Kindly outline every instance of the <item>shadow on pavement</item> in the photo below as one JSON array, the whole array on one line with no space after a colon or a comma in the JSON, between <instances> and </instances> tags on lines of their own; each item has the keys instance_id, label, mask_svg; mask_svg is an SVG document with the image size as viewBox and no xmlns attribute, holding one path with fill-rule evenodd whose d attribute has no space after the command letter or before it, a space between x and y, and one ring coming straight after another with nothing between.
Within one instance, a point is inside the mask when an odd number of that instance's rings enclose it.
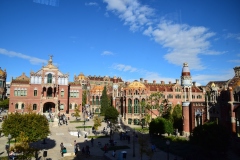
<instances>
[{"instance_id":1,"label":"shadow on pavement","mask_svg":"<svg viewBox=\"0 0 240 160\"><path fill-rule=\"evenodd\" d=\"M35 148L41 150L46 149L46 150L54 148L56 145L56 141L48 138L46 138L45 141L41 141L43 140L35 142L34 142L29 145L33 148Z\"/></svg>"}]
</instances>

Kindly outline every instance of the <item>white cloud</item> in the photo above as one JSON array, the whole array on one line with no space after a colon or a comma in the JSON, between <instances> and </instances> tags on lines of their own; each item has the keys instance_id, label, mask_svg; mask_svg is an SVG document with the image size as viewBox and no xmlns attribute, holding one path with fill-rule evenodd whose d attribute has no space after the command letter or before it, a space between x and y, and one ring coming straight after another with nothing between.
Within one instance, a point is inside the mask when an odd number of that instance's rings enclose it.
<instances>
[{"instance_id":1,"label":"white cloud","mask_svg":"<svg viewBox=\"0 0 240 160\"><path fill-rule=\"evenodd\" d=\"M109 51L103 51L101 55L114 55L113 52Z\"/></svg>"},{"instance_id":2,"label":"white cloud","mask_svg":"<svg viewBox=\"0 0 240 160\"><path fill-rule=\"evenodd\" d=\"M200 74L192 75L193 82L194 81L199 83L197 84L203 85L207 85L208 82L213 81L226 81L234 77L234 73L232 69L221 73L222 74L216 74L206 75Z\"/></svg>"},{"instance_id":3,"label":"white cloud","mask_svg":"<svg viewBox=\"0 0 240 160\"><path fill-rule=\"evenodd\" d=\"M206 68L202 65L200 58L197 56L200 54L213 55L217 55L222 53L215 51L213 51L209 50L210 46L210 42L207 40L211 37L214 36L214 33L208 31L208 29L204 27L192 27L186 24L174 24L168 21L162 20L154 30L152 27L150 27L144 31L144 34L149 35L158 43L162 45L165 48L169 48L168 53L164 55L164 58L170 63L172 63L181 66L184 62L188 62L192 69L202 69Z\"/></svg>"},{"instance_id":4,"label":"white cloud","mask_svg":"<svg viewBox=\"0 0 240 160\"><path fill-rule=\"evenodd\" d=\"M144 69L140 69L133 67L129 65L121 64L115 64L111 67L114 69L124 72L128 72L133 73L133 72L141 74L143 79L145 80L145 79L149 81L147 82L152 82L154 79L157 83L161 83L159 82L163 81L166 83L169 83L169 81L173 83L175 83L175 79L174 78L162 77L156 72L154 72L148 71ZM125 81L130 81L129 79Z\"/></svg>"},{"instance_id":5,"label":"white cloud","mask_svg":"<svg viewBox=\"0 0 240 160\"><path fill-rule=\"evenodd\" d=\"M165 53L164 58L170 63L180 66L186 61L191 67L191 69L204 69L205 67L202 63L199 57L200 54L209 55L218 55L224 53L216 51L210 49L211 45L209 39L216 34L212 32L203 26L191 26L184 24L172 23L172 22L162 18L160 22L156 26L156 20L150 18L154 17L154 9L147 6L142 5L136 0L104 0L105 3L107 3L107 10L112 12L119 16L120 19L123 20L125 25L129 25L131 31L143 30L143 34L148 36L164 47L168 49L168 53Z\"/></svg>"},{"instance_id":6,"label":"white cloud","mask_svg":"<svg viewBox=\"0 0 240 160\"><path fill-rule=\"evenodd\" d=\"M137 72L137 69L129 65L119 64L115 64L111 67L114 69L125 72Z\"/></svg>"},{"instance_id":7,"label":"white cloud","mask_svg":"<svg viewBox=\"0 0 240 160\"><path fill-rule=\"evenodd\" d=\"M11 57L16 57L24 59L29 60L30 63L33 64L44 64L42 63L46 64L47 62L47 60L41 59L34 57L30 57L32 56L25 55L21 53L18 53L13 51L9 51L5 49L1 48L0 49L0 54L1 54Z\"/></svg>"},{"instance_id":8,"label":"white cloud","mask_svg":"<svg viewBox=\"0 0 240 160\"><path fill-rule=\"evenodd\" d=\"M227 62L239 63L240 63L240 59L236 59L234 60L230 60Z\"/></svg>"},{"instance_id":9,"label":"white cloud","mask_svg":"<svg viewBox=\"0 0 240 160\"><path fill-rule=\"evenodd\" d=\"M86 6L98 6L98 3L94 2L88 2L90 3L85 3Z\"/></svg>"},{"instance_id":10,"label":"white cloud","mask_svg":"<svg viewBox=\"0 0 240 160\"><path fill-rule=\"evenodd\" d=\"M59 0L33 0L34 3L37 3L47 5L54 6L56 6L54 7L59 6Z\"/></svg>"},{"instance_id":11,"label":"white cloud","mask_svg":"<svg viewBox=\"0 0 240 160\"><path fill-rule=\"evenodd\" d=\"M226 38L230 38L235 39L239 41L240 41L240 33L228 33L226 36Z\"/></svg>"},{"instance_id":12,"label":"white cloud","mask_svg":"<svg viewBox=\"0 0 240 160\"><path fill-rule=\"evenodd\" d=\"M107 3L107 9L108 11L112 11L118 15L120 19L124 21L124 25L129 25L131 31L136 31L141 28L145 25L147 25L151 24L151 20L148 18L151 17L153 14L154 10L150 8L147 6L142 5L136 0L104 0L105 3Z\"/></svg>"}]
</instances>

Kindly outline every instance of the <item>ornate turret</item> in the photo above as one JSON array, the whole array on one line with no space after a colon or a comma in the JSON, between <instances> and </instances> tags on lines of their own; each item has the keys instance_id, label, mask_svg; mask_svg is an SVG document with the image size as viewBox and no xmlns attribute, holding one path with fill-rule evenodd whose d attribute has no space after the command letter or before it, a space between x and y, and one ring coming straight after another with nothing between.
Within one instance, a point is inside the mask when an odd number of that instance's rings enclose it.
<instances>
[{"instance_id":1,"label":"ornate turret","mask_svg":"<svg viewBox=\"0 0 240 160\"><path fill-rule=\"evenodd\" d=\"M192 88L191 90L192 84L192 79L191 77L189 68L187 63L184 63L183 65L181 77L181 84L183 88L184 94L184 99L182 103L182 107L183 123L183 135L188 136L189 136L190 132L189 121L190 119L189 112L190 114L189 107L192 95Z\"/></svg>"},{"instance_id":2,"label":"ornate turret","mask_svg":"<svg viewBox=\"0 0 240 160\"><path fill-rule=\"evenodd\" d=\"M190 73L189 66L188 68L188 63L184 63L183 65L181 79L181 85L184 86L192 86L192 79Z\"/></svg>"},{"instance_id":3,"label":"ornate turret","mask_svg":"<svg viewBox=\"0 0 240 160\"><path fill-rule=\"evenodd\" d=\"M236 77L240 77L240 66L234 68L235 76Z\"/></svg>"}]
</instances>

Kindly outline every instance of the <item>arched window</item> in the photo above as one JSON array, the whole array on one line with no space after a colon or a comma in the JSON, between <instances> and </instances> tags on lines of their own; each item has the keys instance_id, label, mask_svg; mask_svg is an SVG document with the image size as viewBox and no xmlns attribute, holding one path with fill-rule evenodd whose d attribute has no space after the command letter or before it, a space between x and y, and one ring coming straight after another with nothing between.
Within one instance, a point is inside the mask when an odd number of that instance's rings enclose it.
<instances>
[{"instance_id":1,"label":"arched window","mask_svg":"<svg viewBox=\"0 0 240 160\"><path fill-rule=\"evenodd\" d=\"M128 113L132 113L132 100L130 99L128 99Z\"/></svg>"},{"instance_id":2,"label":"arched window","mask_svg":"<svg viewBox=\"0 0 240 160\"><path fill-rule=\"evenodd\" d=\"M47 97L52 97L52 95L53 91L51 87L50 86L47 90Z\"/></svg>"},{"instance_id":3,"label":"arched window","mask_svg":"<svg viewBox=\"0 0 240 160\"><path fill-rule=\"evenodd\" d=\"M69 104L69 108L72 109L73 109L72 106L72 104Z\"/></svg>"},{"instance_id":4,"label":"arched window","mask_svg":"<svg viewBox=\"0 0 240 160\"><path fill-rule=\"evenodd\" d=\"M47 76L47 83L52 83L52 74L49 73Z\"/></svg>"},{"instance_id":5,"label":"arched window","mask_svg":"<svg viewBox=\"0 0 240 160\"><path fill-rule=\"evenodd\" d=\"M60 106L60 110L64 110L64 104L61 104Z\"/></svg>"},{"instance_id":6,"label":"arched window","mask_svg":"<svg viewBox=\"0 0 240 160\"><path fill-rule=\"evenodd\" d=\"M37 110L37 104L33 104L33 110Z\"/></svg>"},{"instance_id":7,"label":"arched window","mask_svg":"<svg viewBox=\"0 0 240 160\"><path fill-rule=\"evenodd\" d=\"M24 103L22 103L21 108L22 109L24 109Z\"/></svg>"},{"instance_id":8,"label":"arched window","mask_svg":"<svg viewBox=\"0 0 240 160\"><path fill-rule=\"evenodd\" d=\"M15 104L15 109L18 109L18 103Z\"/></svg>"},{"instance_id":9,"label":"arched window","mask_svg":"<svg viewBox=\"0 0 240 160\"><path fill-rule=\"evenodd\" d=\"M134 113L139 113L139 100L138 99L134 99Z\"/></svg>"},{"instance_id":10,"label":"arched window","mask_svg":"<svg viewBox=\"0 0 240 160\"><path fill-rule=\"evenodd\" d=\"M94 95L93 97L92 95L92 105L95 105Z\"/></svg>"},{"instance_id":11,"label":"arched window","mask_svg":"<svg viewBox=\"0 0 240 160\"><path fill-rule=\"evenodd\" d=\"M99 105L99 96L97 96L96 99L96 105Z\"/></svg>"},{"instance_id":12,"label":"arched window","mask_svg":"<svg viewBox=\"0 0 240 160\"><path fill-rule=\"evenodd\" d=\"M141 113L145 113L145 107L147 106L142 105L141 108ZM140 104L145 104L145 99L142 99L142 103Z\"/></svg>"},{"instance_id":13,"label":"arched window","mask_svg":"<svg viewBox=\"0 0 240 160\"><path fill-rule=\"evenodd\" d=\"M77 104L75 104L75 110L77 108Z\"/></svg>"}]
</instances>

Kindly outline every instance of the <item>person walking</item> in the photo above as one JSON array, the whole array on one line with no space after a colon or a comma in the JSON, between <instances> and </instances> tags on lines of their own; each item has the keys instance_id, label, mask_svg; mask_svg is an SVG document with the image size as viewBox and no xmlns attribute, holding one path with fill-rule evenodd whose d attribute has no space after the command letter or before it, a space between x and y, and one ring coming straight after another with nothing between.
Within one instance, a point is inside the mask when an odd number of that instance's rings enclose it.
<instances>
[{"instance_id":1,"label":"person walking","mask_svg":"<svg viewBox=\"0 0 240 160\"><path fill-rule=\"evenodd\" d=\"M114 149L112 153L112 156L115 157L116 155L116 150Z\"/></svg>"},{"instance_id":2,"label":"person walking","mask_svg":"<svg viewBox=\"0 0 240 160\"><path fill-rule=\"evenodd\" d=\"M75 157L77 155L79 150L78 151L78 146L76 144L75 151Z\"/></svg>"},{"instance_id":3,"label":"person walking","mask_svg":"<svg viewBox=\"0 0 240 160\"><path fill-rule=\"evenodd\" d=\"M63 157L63 154L64 146L62 142L60 145L60 152L62 155Z\"/></svg>"}]
</instances>

